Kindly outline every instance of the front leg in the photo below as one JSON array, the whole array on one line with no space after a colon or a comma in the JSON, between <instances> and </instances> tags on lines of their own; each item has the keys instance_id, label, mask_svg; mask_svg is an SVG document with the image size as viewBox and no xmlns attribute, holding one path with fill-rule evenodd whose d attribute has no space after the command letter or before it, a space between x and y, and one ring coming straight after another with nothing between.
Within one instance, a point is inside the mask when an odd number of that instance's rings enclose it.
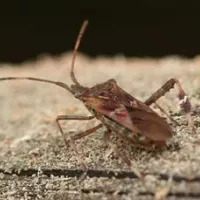
<instances>
[{"instance_id":1,"label":"front leg","mask_svg":"<svg viewBox=\"0 0 200 200\"><path fill-rule=\"evenodd\" d=\"M75 120L90 120L96 118L93 116L83 116L67 115L59 115L61 116L57 116L56 121L56 123L61 133L64 140L66 146L68 146L68 142L67 142L65 137L64 134L64 133L60 124L60 121Z\"/></svg>"},{"instance_id":2,"label":"front leg","mask_svg":"<svg viewBox=\"0 0 200 200\"><path fill-rule=\"evenodd\" d=\"M145 102L145 104L149 105L149 106L157 101L160 97L164 96L166 92L167 92L174 87L175 83L177 85L178 91L179 104L181 108L186 114L188 122L188 126L192 128L193 131L195 131L193 121L191 115L191 104L189 99L185 92L181 86L180 81L179 83L178 79L173 78L169 80L165 83L165 84L149 97Z\"/></svg>"},{"instance_id":3,"label":"front leg","mask_svg":"<svg viewBox=\"0 0 200 200\"><path fill-rule=\"evenodd\" d=\"M85 170L87 170L87 168L85 162L80 155L76 147L75 140L79 139L93 133L104 125L100 124L96 126L83 132L77 134L72 137L70 137L70 141L77 156L81 162ZM68 147L68 143L65 138L64 133L61 126L59 122L62 120L90 120L96 118L93 116L73 116L65 115L61 115L56 118L56 122L63 137L66 147Z\"/></svg>"}]
</instances>

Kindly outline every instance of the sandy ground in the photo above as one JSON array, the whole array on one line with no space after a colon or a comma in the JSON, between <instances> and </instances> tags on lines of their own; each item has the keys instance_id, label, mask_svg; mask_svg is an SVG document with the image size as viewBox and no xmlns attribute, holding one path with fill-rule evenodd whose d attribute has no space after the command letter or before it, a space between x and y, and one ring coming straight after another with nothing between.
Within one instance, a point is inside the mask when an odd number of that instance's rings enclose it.
<instances>
[{"instance_id":1,"label":"sandy ground","mask_svg":"<svg viewBox=\"0 0 200 200\"><path fill-rule=\"evenodd\" d=\"M123 150L133 163L134 167L147 175L143 184L131 173L127 174L130 170L123 161L114 154L107 156L109 150L105 147L103 139L103 128L94 134L77 141L76 146L84 157L89 168L88 177L78 170L82 170L82 166L72 147L66 148L55 122L56 116L65 114L84 115L90 115L83 104L62 88L50 84L27 81L5 81L0 83L0 184L0 199L132 199L153 199L161 193L168 194L167 199L200 199L200 131L199 127L200 69L200 58L188 59L176 57L170 57L159 59L148 59L126 58L120 55L112 58L100 57L92 59L80 54L76 61L75 73L78 79L83 85L88 86L103 82L111 78L115 78L120 86L137 98L144 101L167 80L173 77L178 78L190 97L193 107L193 119L197 128L196 134L192 134L188 131L185 115L179 110L176 87L159 100L160 105L168 111L172 117L178 121L180 126L173 126L174 135L167 148L163 150L146 150L132 146L122 144ZM49 79L70 84L71 82L69 74L71 54L65 54L59 57L52 57L44 56L33 62L27 62L17 66L2 63L0 69L0 77L11 76L29 76ZM69 133L73 134L92 127L100 122L96 120L89 121L66 121L62 123L66 136ZM114 173L110 176L106 175L106 171L118 171L121 177ZM154 110L160 114L159 110Z\"/></svg>"}]
</instances>

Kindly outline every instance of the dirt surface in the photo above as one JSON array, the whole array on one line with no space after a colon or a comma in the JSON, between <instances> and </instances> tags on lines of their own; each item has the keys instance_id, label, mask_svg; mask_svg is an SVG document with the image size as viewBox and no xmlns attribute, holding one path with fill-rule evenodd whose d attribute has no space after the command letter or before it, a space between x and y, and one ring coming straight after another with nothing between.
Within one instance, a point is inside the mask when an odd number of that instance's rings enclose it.
<instances>
[{"instance_id":1,"label":"dirt surface","mask_svg":"<svg viewBox=\"0 0 200 200\"><path fill-rule=\"evenodd\" d=\"M66 148L55 122L56 116L65 114L74 115L90 115L83 104L62 88L50 84L27 81L5 81L0 83L0 185L0 199L128 199L161 199L158 194L167 195L166 199L200 199L200 131L199 126L200 120L199 116L200 82L200 57L189 60L177 57L171 57L159 59L147 59L127 58L120 56L110 58L100 57L93 59L79 55L76 61L75 74L82 85L89 86L103 82L111 78L115 78L120 86L137 98L144 101L167 80L173 77L178 78L191 100L193 107L193 119L197 129L195 134L188 131L186 118L179 108L176 87L159 100L159 104L181 125L176 127L167 119L172 126L175 134L165 149L161 150L147 150L124 144L118 144L132 161L135 168L146 175L143 182L139 181L122 160L113 153L109 154L110 150L104 145L103 134L104 128L92 135L76 141L76 145L80 153L85 159L89 170L87 174L83 174L81 163L76 154L73 147ZM22 63L19 67L8 64L1 64L0 71L0 77L11 76L29 76L61 81L68 84L72 83L69 74L71 58L71 54L65 54L59 57L40 57L37 61ZM99 123L96 119L88 121L64 121L62 126L67 136L90 128ZM159 110L155 108L155 111L162 115ZM113 132L113 141L116 136Z\"/></svg>"}]
</instances>

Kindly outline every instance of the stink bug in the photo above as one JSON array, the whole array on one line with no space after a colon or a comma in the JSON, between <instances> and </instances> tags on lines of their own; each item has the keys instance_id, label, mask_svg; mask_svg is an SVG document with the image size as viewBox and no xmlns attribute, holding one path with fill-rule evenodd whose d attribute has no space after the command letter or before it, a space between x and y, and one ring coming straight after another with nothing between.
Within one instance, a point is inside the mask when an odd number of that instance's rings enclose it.
<instances>
[{"instance_id":1,"label":"stink bug","mask_svg":"<svg viewBox=\"0 0 200 200\"><path fill-rule=\"evenodd\" d=\"M95 118L101 121L101 123L93 128L77 134L71 138L71 142L93 133L97 130L103 127L107 129L105 133L105 137L108 142L110 141L109 137L111 132L116 132L118 135L134 144L140 144L148 146L165 146L167 139L172 137L173 133L171 128L166 121L155 112L150 106L150 105L154 104L164 112L164 110L155 102L173 87L176 83L178 90L178 97L180 101L180 105L183 110L188 116L188 125L193 127L193 123L191 119L191 104L179 81L177 79L173 78L169 80L149 98L144 102L141 101L135 98L118 86L115 80L111 79L103 83L90 87L84 87L78 82L74 74L74 65L77 52L81 39L88 23L88 21L84 21L74 47L70 76L74 84L69 86L64 83L44 79L29 77L8 77L0 78L0 81L8 80L25 79L36 81L45 82L57 85L65 89L72 94L76 98L83 102L86 107L92 115L88 116L77 116L61 115L56 118L56 122L63 137L66 145L68 145L68 141L64 138L64 133L60 124L60 120L90 120ZM131 166L130 161L120 154L129 166Z\"/></svg>"}]
</instances>

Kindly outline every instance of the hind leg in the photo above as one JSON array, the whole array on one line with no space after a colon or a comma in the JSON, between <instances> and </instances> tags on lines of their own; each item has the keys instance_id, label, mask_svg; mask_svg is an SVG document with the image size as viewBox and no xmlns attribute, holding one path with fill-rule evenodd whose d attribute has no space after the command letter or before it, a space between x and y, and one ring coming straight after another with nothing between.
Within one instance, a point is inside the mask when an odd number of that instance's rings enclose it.
<instances>
[{"instance_id":1,"label":"hind leg","mask_svg":"<svg viewBox=\"0 0 200 200\"><path fill-rule=\"evenodd\" d=\"M146 104L150 106L151 104L156 103L156 102L160 97L164 96L166 92L167 92L174 87L175 83L176 84L178 91L179 104L181 109L185 112L187 118L188 124L188 125L191 129L194 134L195 130L195 129L193 121L191 115L191 104L189 99L182 87L178 79L173 78L171 79L170 79L162 86L145 101Z\"/></svg>"}]
</instances>

